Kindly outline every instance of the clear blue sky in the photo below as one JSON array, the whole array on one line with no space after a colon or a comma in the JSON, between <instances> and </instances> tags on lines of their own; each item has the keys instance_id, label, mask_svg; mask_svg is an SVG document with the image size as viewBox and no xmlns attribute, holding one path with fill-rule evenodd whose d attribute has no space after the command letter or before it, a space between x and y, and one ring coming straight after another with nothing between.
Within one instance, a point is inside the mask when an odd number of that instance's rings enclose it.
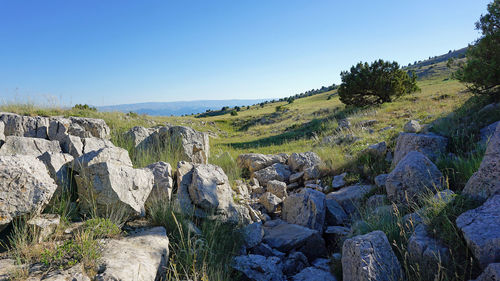
<instances>
[{"instance_id":1,"label":"clear blue sky","mask_svg":"<svg viewBox=\"0 0 500 281\"><path fill-rule=\"evenodd\" d=\"M156 101L170 101L203 99L264 98L284 97L322 86L340 82L339 73L359 61L372 61L378 58L394 60L404 64L464 47L480 35L474 28L475 21L486 11L487 0L430 0L408 1L404 0L328 1L299 0L197 1L185 0L171 1L59 0L0 0L0 99L45 101L54 96L64 105L79 103L102 105Z\"/></svg>"}]
</instances>

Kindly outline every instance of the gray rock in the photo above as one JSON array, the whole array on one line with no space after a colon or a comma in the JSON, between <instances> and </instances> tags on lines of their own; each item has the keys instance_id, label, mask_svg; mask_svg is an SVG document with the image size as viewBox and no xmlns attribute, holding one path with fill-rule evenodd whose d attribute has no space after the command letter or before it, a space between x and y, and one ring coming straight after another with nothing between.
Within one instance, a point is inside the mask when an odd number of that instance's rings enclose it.
<instances>
[{"instance_id":1,"label":"gray rock","mask_svg":"<svg viewBox=\"0 0 500 281\"><path fill-rule=\"evenodd\" d=\"M347 119L340 119L342 120L338 120L338 127L342 129L349 129L351 125L350 121Z\"/></svg>"},{"instance_id":2,"label":"gray rock","mask_svg":"<svg viewBox=\"0 0 500 281\"><path fill-rule=\"evenodd\" d=\"M11 274L16 271L19 267L20 266L16 265L16 261L12 259L0 259L0 281L10 281L11 279Z\"/></svg>"},{"instance_id":3,"label":"gray rock","mask_svg":"<svg viewBox=\"0 0 500 281\"><path fill-rule=\"evenodd\" d=\"M47 281L69 281L67 280L76 281L90 281L91 279L86 275L82 265L78 264L66 270L57 270L50 272L43 276L44 277L40 280ZM29 281L33 281L30 277Z\"/></svg>"},{"instance_id":4,"label":"gray rock","mask_svg":"<svg viewBox=\"0 0 500 281\"><path fill-rule=\"evenodd\" d=\"M292 252L284 259L283 266L283 271L285 275L289 276L294 275L299 272L303 269L309 266L309 263L307 258L303 253L299 252Z\"/></svg>"},{"instance_id":5,"label":"gray rock","mask_svg":"<svg viewBox=\"0 0 500 281\"><path fill-rule=\"evenodd\" d=\"M311 167L305 169L304 172L303 179L306 181L311 180L315 180L320 178L321 176L321 172L318 165L315 166Z\"/></svg>"},{"instance_id":6,"label":"gray rock","mask_svg":"<svg viewBox=\"0 0 500 281\"><path fill-rule=\"evenodd\" d=\"M70 117L69 119L71 123L68 130L69 134L85 138L92 137L103 139L110 139L110 130L104 120L100 119L89 118L77 117ZM83 128L83 134L81 129L79 128Z\"/></svg>"},{"instance_id":7,"label":"gray rock","mask_svg":"<svg viewBox=\"0 0 500 281\"><path fill-rule=\"evenodd\" d=\"M153 142L154 142L152 134L157 131L157 129L151 128L147 128L139 126L135 126L128 131L124 134L124 137L131 142L134 146L135 147L141 149L146 149L152 145L154 145Z\"/></svg>"},{"instance_id":8,"label":"gray rock","mask_svg":"<svg viewBox=\"0 0 500 281\"><path fill-rule=\"evenodd\" d=\"M4 133L5 125L4 123L0 121L0 147L2 146L5 141L5 135Z\"/></svg>"},{"instance_id":9,"label":"gray rock","mask_svg":"<svg viewBox=\"0 0 500 281\"><path fill-rule=\"evenodd\" d=\"M306 188L300 191L300 192L292 194L283 200L282 216L283 220L293 224L297 224L303 226L316 230L321 233L323 232L323 227L325 219L326 210L325 195L318 191Z\"/></svg>"},{"instance_id":10,"label":"gray rock","mask_svg":"<svg viewBox=\"0 0 500 281\"><path fill-rule=\"evenodd\" d=\"M403 128L404 132L411 133L418 133L421 129L420 123L418 121L414 120L411 120L405 124Z\"/></svg>"},{"instance_id":11,"label":"gray rock","mask_svg":"<svg viewBox=\"0 0 500 281\"><path fill-rule=\"evenodd\" d=\"M81 208L84 212L96 211L100 214L105 214L111 211L117 212L121 212L125 215L145 215L145 210L144 205L153 187L154 179L153 173L147 169L134 169L126 150L119 148L105 148L97 151L93 151L78 158L73 161L74 176L76 181Z\"/></svg>"},{"instance_id":12,"label":"gray rock","mask_svg":"<svg viewBox=\"0 0 500 281\"><path fill-rule=\"evenodd\" d=\"M61 190L68 189L71 184L71 180L69 168L70 168L70 164L74 159L70 154L46 152L37 158L44 163L50 175L54 180L58 186Z\"/></svg>"},{"instance_id":13,"label":"gray rock","mask_svg":"<svg viewBox=\"0 0 500 281\"><path fill-rule=\"evenodd\" d=\"M0 156L0 231L14 219L20 216L28 214L35 215L39 214L52 197L57 188L57 186L54 181L50 176L44 164L33 156L23 155L17 155L13 156Z\"/></svg>"},{"instance_id":14,"label":"gray rock","mask_svg":"<svg viewBox=\"0 0 500 281\"><path fill-rule=\"evenodd\" d=\"M381 174L377 176L376 176L374 180L376 186L380 188L385 188L385 186L388 174Z\"/></svg>"},{"instance_id":15,"label":"gray rock","mask_svg":"<svg viewBox=\"0 0 500 281\"><path fill-rule=\"evenodd\" d=\"M71 135L65 135L61 138L60 143L63 152L71 155L76 158L77 158L83 155L83 153L84 145L80 137L75 136Z\"/></svg>"},{"instance_id":16,"label":"gray rock","mask_svg":"<svg viewBox=\"0 0 500 281\"><path fill-rule=\"evenodd\" d=\"M338 189L345 186L346 185L345 178L347 175L347 173L345 172L339 175L334 176L333 180L332 181L332 188L337 189Z\"/></svg>"},{"instance_id":17,"label":"gray rock","mask_svg":"<svg viewBox=\"0 0 500 281\"><path fill-rule=\"evenodd\" d=\"M442 189L444 180L443 176L439 170L426 156L421 153L416 151L412 151L407 154L398 164L394 170L388 175L386 182L386 190L389 200L399 203L408 203L407 201L417 200L423 195L429 192L435 192Z\"/></svg>"},{"instance_id":18,"label":"gray rock","mask_svg":"<svg viewBox=\"0 0 500 281\"><path fill-rule=\"evenodd\" d=\"M356 236L344 242L342 252L342 268L344 281L363 281L367 280L390 281L403 280L402 271L401 267L385 235L382 231L375 231L364 235Z\"/></svg>"},{"instance_id":19,"label":"gray rock","mask_svg":"<svg viewBox=\"0 0 500 281\"><path fill-rule=\"evenodd\" d=\"M174 126L170 127L161 127L158 132L158 137L161 142L167 144L177 144L181 146L183 159L195 163L206 164L210 155L209 135L205 133L197 131L189 127L181 126Z\"/></svg>"},{"instance_id":20,"label":"gray rock","mask_svg":"<svg viewBox=\"0 0 500 281\"><path fill-rule=\"evenodd\" d=\"M385 141L375 144L373 144L369 146L361 152L362 154L367 155L378 157L382 157L386 154L387 150L387 145Z\"/></svg>"},{"instance_id":21,"label":"gray rock","mask_svg":"<svg viewBox=\"0 0 500 281\"><path fill-rule=\"evenodd\" d=\"M437 192L433 197L433 201L434 200L441 202L448 203L452 201L454 197L455 193L451 190L449 189L445 189L445 190Z\"/></svg>"},{"instance_id":22,"label":"gray rock","mask_svg":"<svg viewBox=\"0 0 500 281\"><path fill-rule=\"evenodd\" d=\"M61 148L59 142L36 138L23 137L13 136L7 136L4 143L0 149L0 155L31 155L37 157L41 155L46 152L57 153L62 153Z\"/></svg>"},{"instance_id":23,"label":"gray rock","mask_svg":"<svg viewBox=\"0 0 500 281\"><path fill-rule=\"evenodd\" d=\"M478 260L481 267L484 268L490 263L499 262L500 260L500 205L500 195L494 195L481 206L475 209L466 212L462 214L455 220L458 227L462 232L466 241L474 256Z\"/></svg>"},{"instance_id":24,"label":"gray rock","mask_svg":"<svg viewBox=\"0 0 500 281\"><path fill-rule=\"evenodd\" d=\"M262 223L258 222L259 223L253 223L246 226L242 229L244 236L244 241L246 248L252 248L256 246L262 242L262 240L264 233Z\"/></svg>"},{"instance_id":25,"label":"gray rock","mask_svg":"<svg viewBox=\"0 0 500 281\"><path fill-rule=\"evenodd\" d=\"M478 171L474 173L468 181L463 191L463 193L473 197L485 199L495 194L500 193L500 123L496 129L494 134L491 137L484 156Z\"/></svg>"},{"instance_id":26,"label":"gray rock","mask_svg":"<svg viewBox=\"0 0 500 281\"><path fill-rule=\"evenodd\" d=\"M492 263L488 265L481 275L477 277L478 278L472 281L499 281L500 279L500 263Z\"/></svg>"},{"instance_id":27,"label":"gray rock","mask_svg":"<svg viewBox=\"0 0 500 281\"><path fill-rule=\"evenodd\" d=\"M257 171L254 173L254 177L258 180L260 184L266 186L269 181L274 180L285 182L287 181L291 174L289 167L286 165L278 163L274 164L261 170Z\"/></svg>"},{"instance_id":28,"label":"gray rock","mask_svg":"<svg viewBox=\"0 0 500 281\"><path fill-rule=\"evenodd\" d=\"M27 224L31 226L35 229L38 234L38 241L39 243L46 240L49 236L53 234L59 225L60 223L60 216L56 214L41 214L27 221Z\"/></svg>"},{"instance_id":29,"label":"gray rock","mask_svg":"<svg viewBox=\"0 0 500 281\"><path fill-rule=\"evenodd\" d=\"M299 172L291 174L289 179L290 183L294 183L299 181L304 175L304 172Z\"/></svg>"},{"instance_id":30,"label":"gray rock","mask_svg":"<svg viewBox=\"0 0 500 281\"><path fill-rule=\"evenodd\" d=\"M370 127L378 123L378 120L372 119L368 120L364 120L360 121L357 125L361 127Z\"/></svg>"},{"instance_id":31,"label":"gray rock","mask_svg":"<svg viewBox=\"0 0 500 281\"><path fill-rule=\"evenodd\" d=\"M237 157L237 162L240 167L246 168L252 173L270 166L276 163L286 164L289 155L285 154L269 155L253 153L249 153L247 154L242 154Z\"/></svg>"},{"instance_id":32,"label":"gray rock","mask_svg":"<svg viewBox=\"0 0 500 281\"><path fill-rule=\"evenodd\" d=\"M307 267L292 277L292 281L336 281L337 279L328 271L314 267Z\"/></svg>"},{"instance_id":33,"label":"gray rock","mask_svg":"<svg viewBox=\"0 0 500 281\"><path fill-rule=\"evenodd\" d=\"M368 198L365 204L365 205L368 209L372 209L372 210L385 204L387 197L386 195L382 195L378 194L379 195L373 195Z\"/></svg>"},{"instance_id":34,"label":"gray rock","mask_svg":"<svg viewBox=\"0 0 500 281\"><path fill-rule=\"evenodd\" d=\"M326 251L325 242L318 231L294 224L290 224L283 222L273 222L273 224L264 224L264 233L263 242L276 249L282 252L289 252L293 250L299 251L303 253L307 256L309 261L313 261L317 258L326 256L327 252Z\"/></svg>"},{"instance_id":35,"label":"gray rock","mask_svg":"<svg viewBox=\"0 0 500 281\"><path fill-rule=\"evenodd\" d=\"M35 117L26 116L22 116L12 113L0 113L0 121L4 123L4 136L14 136L25 137L40 138L47 139L47 135L49 122L49 118L37 116Z\"/></svg>"},{"instance_id":36,"label":"gray rock","mask_svg":"<svg viewBox=\"0 0 500 281\"><path fill-rule=\"evenodd\" d=\"M497 121L485 127L480 130L480 143L484 145L486 145L489 143L490 139L494 134L496 129L500 123L500 121Z\"/></svg>"},{"instance_id":37,"label":"gray rock","mask_svg":"<svg viewBox=\"0 0 500 281\"><path fill-rule=\"evenodd\" d=\"M426 269L421 271L422 277L428 280L434 280L437 274L439 274L440 267L444 267L446 268L450 260L450 256L448 248L444 246L441 242L429 236L429 235L424 224L419 224L415 229L408 241L408 253L410 262L416 265L417 268Z\"/></svg>"},{"instance_id":38,"label":"gray rock","mask_svg":"<svg viewBox=\"0 0 500 281\"><path fill-rule=\"evenodd\" d=\"M325 271L330 271L330 259L322 258L318 258L312 262L312 266L316 267L317 268L321 269Z\"/></svg>"},{"instance_id":39,"label":"gray rock","mask_svg":"<svg viewBox=\"0 0 500 281\"><path fill-rule=\"evenodd\" d=\"M277 257L266 257L258 255L254 255L250 254L252 255L238 256L233 259L232 267L236 270L242 272L248 280L257 281L285 281L286 279L282 271L282 267L281 260Z\"/></svg>"},{"instance_id":40,"label":"gray rock","mask_svg":"<svg viewBox=\"0 0 500 281\"><path fill-rule=\"evenodd\" d=\"M303 171L307 169L321 164L322 163L321 159L316 153L309 151L310 152L300 153L292 153L289 158L288 161L289 165L292 170L297 172L299 171Z\"/></svg>"},{"instance_id":41,"label":"gray rock","mask_svg":"<svg viewBox=\"0 0 500 281\"><path fill-rule=\"evenodd\" d=\"M394 156L392 164L392 167L395 167L409 152L413 151L417 151L423 154L432 161L435 161L441 155L446 153L446 149L448 142L447 138L435 135L416 134L410 133L401 133L398 138L396 147L394 151Z\"/></svg>"},{"instance_id":42,"label":"gray rock","mask_svg":"<svg viewBox=\"0 0 500 281\"><path fill-rule=\"evenodd\" d=\"M169 201L171 198L172 191L174 187L172 176L172 169L169 163L160 161L155 163L151 164L146 167L148 169L153 173L154 179L154 185L150 196L166 195Z\"/></svg>"},{"instance_id":43,"label":"gray rock","mask_svg":"<svg viewBox=\"0 0 500 281\"><path fill-rule=\"evenodd\" d=\"M349 218L340 204L331 196L326 195L325 200L326 208L325 221L327 225L343 225L348 219Z\"/></svg>"},{"instance_id":44,"label":"gray rock","mask_svg":"<svg viewBox=\"0 0 500 281\"><path fill-rule=\"evenodd\" d=\"M329 226L325 229L324 236L324 237L328 245L337 245L347 237L350 233L350 229L346 227L340 226Z\"/></svg>"},{"instance_id":45,"label":"gray rock","mask_svg":"<svg viewBox=\"0 0 500 281\"><path fill-rule=\"evenodd\" d=\"M94 280L104 281L121 280L125 281L128 280L148 280L152 281L157 280L167 264L169 252L169 242L166 231L163 227L156 227L151 229L138 232L119 240L107 240L103 247L102 256L100 260L99 273Z\"/></svg>"},{"instance_id":46,"label":"gray rock","mask_svg":"<svg viewBox=\"0 0 500 281\"><path fill-rule=\"evenodd\" d=\"M351 186L345 187L337 191L330 193L326 195L326 200L334 200L342 206L343 210L348 214L354 214L358 212L359 206L361 203L363 198L375 188L375 186L369 185L355 185Z\"/></svg>"},{"instance_id":47,"label":"gray rock","mask_svg":"<svg viewBox=\"0 0 500 281\"><path fill-rule=\"evenodd\" d=\"M81 138L83 145L82 154L86 154L93 151L99 150L103 148L111 148L115 147L113 143L111 141L94 137L89 137L87 138Z\"/></svg>"},{"instance_id":48,"label":"gray rock","mask_svg":"<svg viewBox=\"0 0 500 281\"><path fill-rule=\"evenodd\" d=\"M274 180L267 182L267 191L270 192L275 195L281 199L285 198L287 195L287 190L286 192L287 186L285 182L283 182Z\"/></svg>"},{"instance_id":49,"label":"gray rock","mask_svg":"<svg viewBox=\"0 0 500 281\"><path fill-rule=\"evenodd\" d=\"M269 192L266 192L260 196L259 201L265 208L268 213L272 213L276 212L278 206L282 203L282 199L281 199L275 195Z\"/></svg>"}]
</instances>

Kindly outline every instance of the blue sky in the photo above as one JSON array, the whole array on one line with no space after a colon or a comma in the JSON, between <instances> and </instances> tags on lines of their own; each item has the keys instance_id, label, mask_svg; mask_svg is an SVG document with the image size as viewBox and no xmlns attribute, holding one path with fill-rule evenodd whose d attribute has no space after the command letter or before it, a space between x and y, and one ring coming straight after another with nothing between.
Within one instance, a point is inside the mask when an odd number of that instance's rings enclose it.
<instances>
[{"instance_id":1,"label":"blue sky","mask_svg":"<svg viewBox=\"0 0 500 281\"><path fill-rule=\"evenodd\" d=\"M490 1L480 0L429 0L329 1L299 0L198 1L184 0L175 1L53 0L0 0L0 100L21 101L28 99L38 102L54 102L63 105L79 103L102 105L143 102L209 99L262 98L284 97L322 86L340 82L339 73L360 61L372 61L379 58L398 61L402 65L466 46L480 36L473 26Z\"/></svg>"}]
</instances>

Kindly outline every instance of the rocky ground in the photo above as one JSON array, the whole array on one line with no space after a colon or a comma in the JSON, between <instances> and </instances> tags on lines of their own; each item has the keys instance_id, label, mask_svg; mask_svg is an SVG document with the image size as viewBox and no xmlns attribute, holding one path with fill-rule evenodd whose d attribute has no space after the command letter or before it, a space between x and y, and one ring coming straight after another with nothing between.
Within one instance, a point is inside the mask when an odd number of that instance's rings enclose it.
<instances>
[{"instance_id":1,"label":"rocky ground","mask_svg":"<svg viewBox=\"0 0 500 281\"><path fill-rule=\"evenodd\" d=\"M459 263L447 244L430 231L432 223L426 215L434 205L449 203L465 197L480 203L458 215L454 224L458 239L464 240L480 273L476 280L500 280L500 123L491 124L483 130L483 141L487 147L482 163L459 195L448 189L446 179L435 163L439 156L445 153L450 140L424 130L417 121L411 120L399 135L394 150L390 151L385 142L370 145L361 154L382 159L392 166L390 173L378 175L373 182L348 183L348 172L336 176L326 183L321 158L314 152L269 155L252 153L238 155L237 164L248 176L232 183L222 168L209 163L209 135L188 127L167 125L153 128L134 127L124 135L136 149L147 149L168 144L177 146L183 159L172 168L169 163L157 162L143 168L134 167L127 150L115 146L110 140L110 130L103 120L77 117L31 117L1 112L0 117L0 227L6 250L0 257L0 280L18 279L37 280L161 280L166 278L169 267L169 230L149 222L147 205L159 198L166 198L162 204L176 206L181 212L200 218L219 221L241 228L243 245L231 263L235 278L247 280L413 280L411 268L419 268L420 280L440 280L443 270ZM76 252L85 251L85 255L71 255L70 260L54 264L65 258L44 258L28 263L16 258L12 236L19 220L36 229L38 244L56 248L74 241L95 241L98 254L94 259L87 258L91 248L76 247ZM395 221L395 226L409 236L401 251L384 229L363 228L368 216ZM68 205L78 210L79 214L63 224L60 215L55 210L56 199L70 192ZM116 232L111 225L100 235L103 223L94 228L88 219L118 217L124 222ZM85 240L82 236L90 233L95 240ZM201 231L192 225L193 233Z\"/></svg>"}]
</instances>

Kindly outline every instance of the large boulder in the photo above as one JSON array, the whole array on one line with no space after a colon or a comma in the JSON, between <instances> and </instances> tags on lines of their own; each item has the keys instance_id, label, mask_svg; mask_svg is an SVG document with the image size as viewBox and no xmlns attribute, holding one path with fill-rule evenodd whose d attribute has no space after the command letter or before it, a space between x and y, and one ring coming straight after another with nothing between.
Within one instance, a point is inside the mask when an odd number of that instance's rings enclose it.
<instances>
[{"instance_id":1,"label":"large boulder","mask_svg":"<svg viewBox=\"0 0 500 281\"><path fill-rule=\"evenodd\" d=\"M157 132L157 129L153 128L147 128L139 126L135 126L128 131L124 134L124 137L134 145L134 147L139 148L146 148L150 146L155 140L153 139L154 137L153 133Z\"/></svg>"},{"instance_id":2,"label":"large boulder","mask_svg":"<svg viewBox=\"0 0 500 281\"><path fill-rule=\"evenodd\" d=\"M321 164L322 163L321 159L316 153L309 151L310 152L300 153L292 153L289 158L288 161L289 166L290 166L293 171L303 171L307 169Z\"/></svg>"},{"instance_id":3,"label":"large boulder","mask_svg":"<svg viewBox=\"0 0 500 281\"><path fill-rule=\"evenodd\" d=\"M337 191L330 193L326 195L326 200L335 200L343 209L348 215L355 214L359 212L359 206L366 195L376 188L375 186L371 185L355 185L351 186L345 187Z\"/></svg>"},{"instance_id":4,"label":"large boulder","mask_svg":"<svg viewBox=\"0 0 500 281\"><path fill-rule=\"evenodd\" d=\"M169 200L171 199L171 196L174 185L172 175L172 169L170 164L165 162L160 161L149 165L146 168L152 171L154 178L154 184L153 189L150 196L166 195Z\"/></svg>"},{"instance_id":5,"label":"large boulder","mask_svg":"<svg viewBox=\"0 0 500 281\"><path fill-rule=\"evenodd\" d=\"M169 250L169 242L166 231L163 227L157 227L140 231L122 239L114 239L105 241L103 247L102 256L99 261L99 273L94 280L104 281L123 280L141 280L150 281L159 280L160 276L164 273L168 260Z\"/></svg>"},{"instance_id":6,"label":"large boulder","mask_svg":"<svg viewBox=\"0 0 500 281\"><path fill-rule=\"evenodd\" d=\"M308 258L310 262L317 258L325 256L327 255L325 242L318 231L301 226L280 221L273 221L271 222L267 222L264 226L264 233L263 242L276 249L282 252L289 252L293 250L303 252Z\"/></svg>"},{"instance_id":7,"label":"large boulder","mask_svg":"<svg viewBox=\"0 0 500 281\"><path fill-rule=\"evenodd\" d=\"M244 274L247 280L256 281L285 281L286 279L282 271L282 264L280 258L276 257L268 257L257 255L249 254L251 255L238 256L233 259L232 267L236 270Z\"/></svg>"},{"instance_id":8,"label":"large boulder","mask_svg":"<svg viewBox=\"0 0 500 281\"><path fill-rule=\"evenodd\" d=\"M185 162L179 162L177 173L178 188L177 199L183 211L196 216L214 218L229 222L250 222L250 216L247 208L234 202L232 195L232 190L228 179L222 168L215 165L207 164L196 164Z\"/></svg>"},{"instance_id":9,"label":"large boulder","mask_svg":"<svg viewBox=\"0 0 500 281\"><path fill-rule=\"evenodd\" d=\"M426 156L419 152L415 151L411 151L400 161L392 172L387 176L386 183L386 190L389 200L399 203L407 203L408 200L412 201L429 192L430 191L434 192L442 189L444 179L442 174L439 170Z\"/></svg>"},{"instance_id":10,"label":"large boulder","mask_svg":"<svg viewBox=\"0 0 500 281\"><path fill-rule=\"evenodd\" d=\"M0 231L14 219L20 216L28 214L36 215L42 211L45 205L49 202L57 188L57 186L54 181L50 176L44 164L33 156L25 155L15 155L13 156L0 156Z\"/></svg>"},{"instance_id":11,"label":"large boulder","mask_svg":"<svg viewBox=\"0 0 500 281\"><path fill-rule=\"evenodd\" d=\"M480 276L479 276L474 280L471 281L499 281L500 279L500 263L492 263L490 264L489 264Z\"/></svg>"},{"instance_id":12,"label":"large boulder","mask_svg":"<svg viewBox=\"0 0 500 281\"><path fill-rule=\"evenodd\" d=\"M423 154L432 161L435 161L440 155L445 154L448 142L447 138L441 136L426 134L402 133L398 136L396 147L394 151L394 155L392 165L394 168L410 151L417 151Z\"/></svg>"},{"instance_id":13,"label":"large boulder","mask_svg":"<svg viewBox=\"0 0 500 281\"><path fill-rule=\"evenodd\" d=\"M253 153L249 153L247 154L242 154L237 157L237 162L240 167L248 169L252 173L270 166L276 163L286 164L288 159L288 155L286 154L269 155Z\"/></svg>"},{"instance_id":14,"label":"large boulder","mask_svg":"<svg viewBox=\"0 0 500 281\"><path fill-rule=\"evenodd\" d=\"M0 113L0 121L5 124L4 132L5 136L16 136L25 137L40 138L47 139L48 135L49 119L46 117L34 116L36 117L26 116L22 116L12 113Z\"/></svg>"},{"instance_id":15,"label":"large boulder","mask_svg":"<svg viewBox=\"0 0 500 281\"><path fill-rule=\"evenodd\" d=\"M78 136L83 138L94 137L102 139L110 139L110 129L107 125L104 120L100 119L89 118L77 117L69 117L70 123L68 133L73 135Z\"/></svg>"},{"instance_id":16,"label":"large boulder","mask_svg":"<svg viewBox=\"0 0 500 281\"><path fill-rule=\"evenodd\" d=\"M71 183L70 170L69 164L75 159L69 154L59 153L46 152L38 157L37 158L44 163L51 177L53 178L60 188L69 188Z\"/></svg>"},{"instance_id":17,"label":"large boulder","mask_svg":"<svg viewBox=\"0 0 500 281\"><path fill-rule=\"evenodd\" d=\"M279 163L275 163L275 164L255 172L254 176L258 181L261 185L265 186L270 181L275 180L284 182L288 181L289 178L291 174L290 168L286 165Z\"/></svg>"},{"instance_id":18,"label":"large boulder","mask_svg":"<svg viewBox=\"0 0 500 281\"><path fill-rule=\"evenodd\" d=\"M158 137L161 142L165 144L172 144L174 147L177 146L181 148L181 153L184 159L194 163L206 164L210 155L209 136L207 133L197 131L189 127L181 126L174 126L170 127L163 127L158 130Z\"/></svg>"},{"instance_id":19,"label":"large boulder","mask_svg":"<svg viewBox=\"0 0 500 281\"><path fill-rule=\"evenodd\" d=\"M356 236L345 241L342 248L342 269L344 281L392 281L403 280L402 271L401 267L393 251L385 234L381 231L375 231L367 234Z\"/></svg>"},{"instance_id":20,"label":"large boulder","mask_svg":"<svg viewBox=\"0 0 500 281\"><path fill-rule=\"evenodd\" d=\"M46 140L45 139L25 137L11 136L7 136L5 142L0 149L0 155L31 155L36 157L41 155L46 152L57 153L62 153L61 148L59 142Z\"/></svg>"},{"instance_id":21,"label":"large boulder","mask_svg":"<svg viewBox=\"0 0 500 281\"><path fill-rule=\"evenodd\" d=\"M474 197L485 199L500 192L500 124L498 124L494 133L491 137L486 150L485 154L478 171L473 174L467 183L463 191L464 194Z\"/></svg>"},{"instance_id":22,"label":"large boulder","mask_svg":"<svg viewBox=\"0 0 500 281\"><path fill-rule=\"evenodd\" d=\"M325 219L326 208L325 199L325 195L321 192L309 188L305 188L300 191L289 196L283 201L282 214L282 219L289 223L296 224L317 230L318 232L322 233Z\"/></svg>"},{"instance_id":23,"label":"large boulder","mask_svg":"<svg viewBox=\"0 0 500 281\"><path fill-rule=\"evenodd\" d=\"M480 266L484 268L490 263L500 262L500 195L494 195L481 206L475 209L469 210L462 214L455 220L458 227L462 232L465 239L474 256L479 262Z\"/></svg>"},{"instance_id":24,"label":"large boulder","mask_svg":"<svg viewBox=\"0 0 500 281\"><path fill-rule=\"evenodd\" d=\"M325 196L326 213L325 214L325 222L327 226L343 225L349 218L348 216L341 205L335 200L334 196Z\"/></svg>"},{"instance_id":25,"label":"large boulder","mask_svg":"<svg viewBox=\"0 0 500 281\"><path fill-rule=\"evenodd\" d=\"M424 224L418 224L408 241L408 249L409 259L417 268L426 269L421 272L422 276L426 278L426 280L434 280L436 276L442 268L447 266L450 260L449 249L439 241L429 235Z\"/></svg>"},{"instance_id":26,"label":"large boulder","mask_svg":"<svg viewBox=\"0 0 500 281\"><path fill-rule=\"evenodd\" d=\"M74 160L72 166L76 182L82 210L86 212L95 211L101 214L105 214L111 211L116 212L123 212L124 215L145 215L145 209L144 205L153 187L154 179L153 173L148 169L134 169L126 150L114 147L116 148L106 148L91 152L80 157Z\"/></svg>"}]
</instances>

